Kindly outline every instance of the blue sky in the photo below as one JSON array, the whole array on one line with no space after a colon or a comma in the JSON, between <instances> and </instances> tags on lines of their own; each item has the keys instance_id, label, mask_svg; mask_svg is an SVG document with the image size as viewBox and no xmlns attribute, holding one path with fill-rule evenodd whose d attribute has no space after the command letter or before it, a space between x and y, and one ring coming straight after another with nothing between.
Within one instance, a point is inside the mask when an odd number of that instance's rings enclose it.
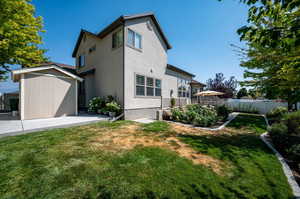
<instances>
[{"instance_id":1,"label":"blue sky","mask_svg":"<svg viewBox=\"0 0 300 199\"><path fill-rule=\"evenodd\" d=\"M214 77L215 73L223 72L226 77L234 76L239 80L243 80L243 70L239 65L239 58L234 52L230 44L242 45L236 32L238 28L246 24L247 14L247 6L241 4L236 0L225 0L221 3L216 0L190 0L186 1L176 0L86 0L33 0L33 3L36 7L36 14L44 18L44 28L46 32L42 34L44 43L43 48L48 49L47 55L51 60L68 64L74 64L74 60L71 56L74 46L81 28L86 29L92 32L98 32L114 20L121 15L127 15L148 12L154 12L160 23L169 41L173 47L168 53L169 63L182 68L195 74L198 81L205 82L209 77ZM18 86L7 81L7 83L0 83L0 93L16 90Z\"/></svg>"}]
</instances>

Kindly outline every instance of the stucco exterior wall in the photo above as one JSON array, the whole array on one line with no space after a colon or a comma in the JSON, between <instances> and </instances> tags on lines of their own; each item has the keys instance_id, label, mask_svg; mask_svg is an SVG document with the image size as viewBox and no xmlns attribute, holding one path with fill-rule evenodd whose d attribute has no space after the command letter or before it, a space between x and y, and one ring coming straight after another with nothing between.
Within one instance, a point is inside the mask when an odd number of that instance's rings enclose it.
<instances>
[{"instance_id":1,"label":"stucco exterior wall","mask_svg":"<svg viewBox=\"0 0 300 199\"><path fill-rule=\"evenodd\" d=\"M139 97L135 96L135 74L145 75L146 76L156 78L162 80L162 88L164 88L165 80L165 73L167 62L167 50L166 46L151 19L152 18L139 18L141 19L130 20L126 21L125 26L125 109L156 108L161 106L161 97ZM128 28L138 33L142 36L142 50L137 50L132 48L127 45L127 34ZM152 31L147 26L147 22L151 23ZM165 93L163 90L163 96Z\"/></svg>"},{"instance_id":2,"label":"stucco exterior wall","mask_svg":"<svg viewBox=\"0 0 300 199\"><path fill-rule=\"evenodd\" d=\"M23 88L21 89L23 93L22 99L23 109L21 114L24 120L40 118L46 118L62 116L67 115L75 115L77 111L76 102L76 82L77 80L69 78L64 74L54 70L47 70L34 73L24 74L24 79L22 84Z\"/></svg>"},{"instance_id":3,"label":"stucco exterior wall","mask_svg":"<svg viewBox=\"0 0 300 199\"><path fill-rule=\"evenodd\" d=\"M117 31L124 28L120 27L107 35L102 39L89 34L85 34L87 38L81 40L76 56L77 57L76 61L77 71L79 74L83 72L95 69L94 77L90 76L92 75L87 76L87 80L85 84L86 90L86 106L91 98L95 96L104 96L111 95L115 96L123 106L123 48L122 46L116 49L112 49L112 34ZM81 68L78 68L78 57L83 54L85 55L85 66ZM96 50L90 53L89 50L92 46L96 45Z\"/></svg>"}]
</instances>

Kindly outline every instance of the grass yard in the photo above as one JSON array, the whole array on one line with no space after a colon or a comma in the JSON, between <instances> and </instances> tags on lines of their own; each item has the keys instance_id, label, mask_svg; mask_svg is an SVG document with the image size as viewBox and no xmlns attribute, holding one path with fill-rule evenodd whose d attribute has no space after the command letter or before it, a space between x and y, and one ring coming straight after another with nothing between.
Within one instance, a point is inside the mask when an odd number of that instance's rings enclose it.
<instances>
[{"instance_id":1,"label":"grass yard","mask_svg":"<svg viewBox=\"0 0 300 199\"><path fill-rule=\"evenodd\" d=\"M236 198L251 199L288 199L293 198L289 186L278 161L271 151L260 141L259 136L266 128L263 117L245 114L239 116L229 124L228 128L217 132L211 132L163 122L158 122L144 125L126 121L111 123L104 122L78 127L54 130L0 139L0 198L100 198L205 198L232 199Z\"/></svg>"}]
</instances>

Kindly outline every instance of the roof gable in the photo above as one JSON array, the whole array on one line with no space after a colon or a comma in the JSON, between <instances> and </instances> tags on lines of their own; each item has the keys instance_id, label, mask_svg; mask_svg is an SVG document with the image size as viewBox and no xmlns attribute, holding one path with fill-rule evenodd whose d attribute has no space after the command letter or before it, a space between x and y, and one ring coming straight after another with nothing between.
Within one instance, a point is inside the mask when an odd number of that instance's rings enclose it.
<instances>
[{"instance_id":1,"label":"roof gable","mask_svg":"<svg viewBox=\"0 0 300 199\"><path fill-rule=\"evenodd\" d=\"M79 81L83 81L83 79L61 68L54 65L50 65L48 66L44 66L28 68L25 68L17 70L13 70L12 73L12 78L14 81L18 81L20 75L23 74L34 72L36 72L46 70L53 69L58 71L70 77Z\"/></svg>"},{"instance_id":2,"label":"roof gable","mask_svg":"<svg viewBox=\"0 0 300 199\"><path fill-rule=\"evenodd\" d=\"M161 36L167 47L167 49L171 49L172 47L169 42L162 29L158 21L155 16L151 11L150 13L146 13L133 15L127 15L121 16L114 21L109 25L97 34L92 33L88 31L82 29L77 40L75 47L72 54L72 57L75 57L80 44L80 42L84 34L89 34L98 37L102 39L103 38L111 32L120 26L124 24L125 21L130 20L141 18L150 17L154 23L157 28L158 31Z\"/></svg>"},{"instance_id":3,"label":"roof gable","mask_svg":"<svg viewBox=\"0 0 300 199\"><path fill-rule=\"evenodd\" d=\"M181 69L177 67L170 64L167 64L167 69L180 73L187 75L191 77L195 77L195 75Z\"/></svg>"}]
</instances>

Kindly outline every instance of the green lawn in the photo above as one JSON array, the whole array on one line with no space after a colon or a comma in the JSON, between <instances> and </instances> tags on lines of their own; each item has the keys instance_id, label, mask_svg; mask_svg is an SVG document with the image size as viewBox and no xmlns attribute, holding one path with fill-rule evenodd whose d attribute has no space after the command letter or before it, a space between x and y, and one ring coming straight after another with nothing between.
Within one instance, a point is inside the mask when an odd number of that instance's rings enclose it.
<instances>
[{"instance_id":1,"label":"green lawn","mask_svg":"<svg viewBox=\"0 0 300 199\"><path fill-rule=\"evenodd\" d=\"M252 199L256 198L263 199L274 198L283 199L292 198L291 190L276 158L272 153L259 139L258 135L266 129L263 118L251 115L243 115L238 117L231 123L229 128L214 134L202 131L182 134L172 126L163 122L158 122L146 125L141 125L126 121L111 123L106 122L78 127L54 130L0 139L0 198L100 198L207 198L232 199L237 198ZM175 152L165 147L146 147L141 144L131 149L116 152L107 150L107 136L113 134L125 139L127 131L137 137L141 135L149 139L154 139L163 143L169 136L174 136L197 152L208 155L223 162L225 166L221 175L204 165L194 164L190 160L180 156ZM98 145L94 148L95 140L100 140ZM112 141L111 145L119 145Z\"/></svg>"}]
</instances>

